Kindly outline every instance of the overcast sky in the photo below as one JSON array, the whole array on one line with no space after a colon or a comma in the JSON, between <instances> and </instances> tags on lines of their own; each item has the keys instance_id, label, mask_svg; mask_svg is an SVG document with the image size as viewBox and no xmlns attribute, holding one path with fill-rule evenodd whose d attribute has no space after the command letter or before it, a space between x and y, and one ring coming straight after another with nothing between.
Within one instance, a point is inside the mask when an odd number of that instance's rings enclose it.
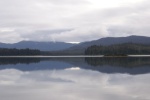
<instances>
[{"instance_id":1,"label":"overcast sky","mask_svg":"<svg viewBox=\"0 0 150 100\"><path fill-rule=\"evenodd\" d=\"M136 35L150 36L150 0L0 0L0 42L12 43L24 40L41 41L52 41L75 42L80 42L98 39L104 37L112 36L115 37L123 36Z\"/></svg>"}]
</instances>

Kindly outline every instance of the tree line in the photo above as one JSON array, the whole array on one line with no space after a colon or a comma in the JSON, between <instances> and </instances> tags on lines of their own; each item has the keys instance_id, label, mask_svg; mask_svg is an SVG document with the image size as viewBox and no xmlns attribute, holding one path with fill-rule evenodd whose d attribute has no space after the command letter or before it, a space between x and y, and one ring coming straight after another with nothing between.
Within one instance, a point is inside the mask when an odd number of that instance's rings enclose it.
<instances>
[{"instance_id":1,"label":"tree line","mask_svg":"<svg viewBox=\"0 0 150 100\"><path fill-rule=\"evenodd\" d=\"M4 48L0 48L0 56L12 56L25 55L40 55L41 53L41 51L40 50L25 48L27 49L20 49L12 48L14 49Z\"/></svg>"},{"instance_id":2,"label":"tree line","mask_svg":"<svg viewBox=\"0 0 150 100\"><path fill-rule=\"evenodd\" d=\"M89 47L85 50L85 55L107 55L105 56L109 55L113 55L111 56L116 55L120 55L124 56L129 55L138 55L136 54L143 55L150 54L150 45L139 44L131 43L122 43L124 44L119 44L106 46L98 45L100 46L96 45L93 45Z\"/></svg>"}]
</instances>

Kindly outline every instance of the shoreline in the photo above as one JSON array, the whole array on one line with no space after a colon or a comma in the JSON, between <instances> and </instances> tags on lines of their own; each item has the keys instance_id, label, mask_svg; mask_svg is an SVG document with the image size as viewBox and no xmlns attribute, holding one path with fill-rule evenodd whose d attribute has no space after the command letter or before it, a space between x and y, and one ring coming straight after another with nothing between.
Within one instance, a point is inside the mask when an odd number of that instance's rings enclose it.
<instances>
[{"instance_id":1,"label":"shoreline","mask_svg":"<svg viewBox=\"0 0 150 100\"><path fill-rule=\"evenodd\" d=\"M102 55L64 55L60 56L62 55L55 56L51 56L39 55L32 55L34 56L30 55L32 56L0 56L0 58L58 58L56 57L61 58L72 58L70 57L77 58L81 57L83 58L90 57L88 58L93 57L105 57Z\"/></svg>"},{"instance_id":2,"label":"shoreline","mask_svg":"<svg viewBox=\"0 0 150 100\"><path fill-rule=\"evenodd\" d=\"M115 57L113 58L117 57L119 58L120 57L120 58L123 57L123 58L126 57L150 57L150 55L133 55L121 56L111 56L97 55L63 55L53 56L39 55L35 55L27 56L21 55L23 56L0 56L0 58L58 58L56 57L61 58L72 58L70 57L76 58L80 58L78 57L84 58L97 57L111 57L109 58L113 57L111 58Z\"/></svg>"}]
</instances>

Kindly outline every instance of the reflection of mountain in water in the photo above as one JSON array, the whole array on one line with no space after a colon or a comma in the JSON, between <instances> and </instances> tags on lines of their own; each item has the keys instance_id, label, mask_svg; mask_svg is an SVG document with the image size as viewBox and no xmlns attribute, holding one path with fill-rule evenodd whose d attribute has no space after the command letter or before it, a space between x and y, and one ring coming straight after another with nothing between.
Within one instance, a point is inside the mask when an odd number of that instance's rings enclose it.
<instances>
[{"instance_id":1,"label":"reflection of mountain in water","mask_svg":"<svg viewBox=\"0 0 150 100\"><path fill-rule=\"evenodd\" d=\"M127 57L121 58L108 58L104 57L98 58L75 58L71 57L73 58L0 58L0 69L4 69L11 68L18 69L24 71L42 70L55 70L64 69L72 67L78 67L89 70L95 70L100 72L109 73L125 73L136 74L140 74L149 73L150 71L150 59L149 57L141 58L143 57L137 58L132 57L128 58Z\"/></svg>"},{"instance_id":2,"label":"reflection of mountain in water","mask_svg":"<svg viewBox=\"0 0 150 100\"><path fill-rule=\"evenodd\" d=\"M28 71L39 70L56 69L62 69L70 67L71 65L61 61L51 58L36 58L38 57L32 58L28 58L24 57L26 58L20 57L22 58L13 57L15 58L0 58L0 69L16 69L24 71Z\"/></svg>"}]
</instances>

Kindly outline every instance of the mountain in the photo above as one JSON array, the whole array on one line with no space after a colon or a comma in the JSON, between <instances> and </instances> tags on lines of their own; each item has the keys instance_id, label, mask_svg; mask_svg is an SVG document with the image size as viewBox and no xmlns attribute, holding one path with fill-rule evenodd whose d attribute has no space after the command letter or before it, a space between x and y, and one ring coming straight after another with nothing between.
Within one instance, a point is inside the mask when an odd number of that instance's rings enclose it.
<instances>
[{"instance_id":1,"label":"mountain","mask_svg":"<svg viewBox=\"0 0 150 100\"><path fill-rule=\"evenodd\" d=\"M107 46L117 44L130 43L134 43L141 44L150 45L150 37L143 36L139 36L131 35L133 36L123 37L110 37L102 38L97 40L85 42L83 42L74 46L69 48L70 49L66 49L66 50L62 52L74 52L78 54L83 54L83 53L87 47L94 45L100 45Z\"/></svg>"},{"instance_id":2,"label":"mountain","mask_svg":"<svg viewBox=\"0 0 150 100\"><path fill-rule=\"evenodd\" d=\"M60 42L41 42L27 41L23 41L16 43L12 44L0 43L0 48L12 48L23 49L28 48L32 49L36 49L44 51L53 51L66 49L71 47L75 45L75 44Z\"/></svg>"},{"instance_id":3,"label":"mountain","mask_svg":"<svg viewBox=\"0 0 150 100\"><path fill-rule=\"evenodd\" d=\"M103 38L96 40L92 41L84 42L78 44L74 44L62 42L41 42L27 41L23 41L16 43L12 44L0 43L0 48L12 48L23 49L27 48L34 49L38 49L44 51L58 51L60 52L55 52L55 54L59 53L62 54L60 53L69 54L83 54L84 50L88 47L94 45L102 45L106 46L114 44L131 43L146 44L150 44L150 37L142 36L130 36L126 37L109 37Z\"/></svg>"},{"instance_id":4,"label":"mountain","mask_svg":"<svg viewBox=\"0 0 150 100\"><path fill-rule=\"evenodd\" d=\"M133 36L123 37L110 37L102 38L97 40L85 42L83 42L70 48L71 49L82 48L86 48L92 45L101 45L106 46L115 44L130 43L146 44L150 44L150 37L142 36L137 36L131 35Z\"/></svg>"}]
</instances>

